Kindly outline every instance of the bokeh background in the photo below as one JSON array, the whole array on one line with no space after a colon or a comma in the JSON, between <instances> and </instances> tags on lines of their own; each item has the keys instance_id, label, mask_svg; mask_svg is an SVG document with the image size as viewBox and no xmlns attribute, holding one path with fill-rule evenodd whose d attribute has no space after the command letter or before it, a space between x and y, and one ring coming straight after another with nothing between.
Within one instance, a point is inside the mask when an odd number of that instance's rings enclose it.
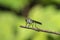
<instances>
[{"instance_id":1,"label":"bokeh background","mask_svg":"<svg viewBox=\"0 0 60 40\"><path fill-rule=\"evenodd\" d=\"M38 25L36 24L38 28L45 29L43 30L48 30L56 32L60 32L60 0L0 0L0 40L60 40L60 35L51 34L43 32L38 32L36 31L23 28L20 27L21 25L25 26L26 23L25 20L26 17L30 17L32 19L37 21L42 22L42 25Z\"/></svg>"}]
</instances>

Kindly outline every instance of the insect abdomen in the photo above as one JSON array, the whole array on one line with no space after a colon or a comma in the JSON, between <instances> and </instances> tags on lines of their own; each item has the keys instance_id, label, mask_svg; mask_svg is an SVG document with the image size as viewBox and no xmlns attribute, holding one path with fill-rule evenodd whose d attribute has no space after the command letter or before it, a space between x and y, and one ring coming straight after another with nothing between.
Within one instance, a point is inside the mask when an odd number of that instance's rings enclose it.
<instances>
[{"instance_id":1,"label":"insect abdomen","mask_svg":"<svg viewBox=\"0 0 60 40\"><path fill-rule=\"evenodd\" d=\"M34 22L42 25L42 23L34 20L31 20Z\"/></svg>"}]
</instances>

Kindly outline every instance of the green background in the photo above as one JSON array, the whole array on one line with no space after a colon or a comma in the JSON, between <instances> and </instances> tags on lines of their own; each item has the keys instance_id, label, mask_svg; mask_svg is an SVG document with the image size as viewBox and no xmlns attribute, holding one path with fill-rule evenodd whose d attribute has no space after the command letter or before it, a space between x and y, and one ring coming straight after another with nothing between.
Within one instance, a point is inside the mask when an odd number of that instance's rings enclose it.
<instances>
[{"instance_id":1,"label":"green background","mask_svg":"<svg viewBox=\"0 0 60 40\"><path fill-rule=\"evenodd\" d=\"M39 32L32 30L21 28L20 25L24 25L25 27L25 18L22 16L17 16L14 12L8 11L1 11L0 9L0 40L60 40L60 35L51 34L43 32ZM55 5L54 5L50 3L54 2L58 4L60 4L60 0L50 0L52 1L48 0L42 0L41 2L43 3L40 4L40 0L37 0L38 3L39 1L39 3L32 8L29 12L28 18L29 17L34 20L41 22L42 22L42 25L37 25L37 27L45 30L48 30L56 32L60 32L60 9L58 10ZM11 9L17 10L15 11L21 10L27 5L30 3L30 0L0 0L0 4L2 4L6 6L11 7ZM47 6L43 7L43 4L49 4ZM31 1L32 1L33 0L31 0Z\"/></svg>"}]
</instances>

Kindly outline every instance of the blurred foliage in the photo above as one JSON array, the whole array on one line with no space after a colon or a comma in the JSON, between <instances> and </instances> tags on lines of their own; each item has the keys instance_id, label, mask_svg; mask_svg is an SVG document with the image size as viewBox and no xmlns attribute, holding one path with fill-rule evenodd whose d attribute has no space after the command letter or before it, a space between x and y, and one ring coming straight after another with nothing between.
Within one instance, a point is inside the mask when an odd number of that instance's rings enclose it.
<instances>
[{"instance_id":1,"label":"blurred foliage","mask_svg":"<svg viewBox=\"0 0 60 40\"><path fill-rule=\"evenodd\" d=\"M32 30L21 28L20 29L20 25L25 25L25 18L22 16L18 16L14 13L16 12L8 11L2 11L0 8L0 40L60 40L60 36L58 35L45 33L43 32L37 32ZM58 4L60 4L60 0L36 0L34 1L36 2L37 1L38 4L35 5L30 9L28 17L30 17L32 19L36 20L40 22L42 22L43 25L40 25L36 24L38 28L39 28L52 31L56 32L60 32L60 18L59 20L60 16L60 10L57 10L56 6L51 3L54 2ZM17 11L21 10L25 7L27 7L25 6L31 4L29 3L35 0L33 0L0 0L0 4L4 5L11 8L12 10L16 10ZM41 6L44 4L49 4L46 6ZM41 3L40 4L40 2L41 2Z\"/></svg>"},{"instance_id":2,"label":"blurred foliage","mask_svg":"<svg viewBox=\"0 0 60 40\"><path fill-rule=\"evenodd\" d=\"M60 4L60 0L52 0L52 1L57 3Z\"/></svg>"},{"instance_id":3,"label":"blurred foliage","mask_svg":"<svg viewBox=\"0 0 60 40\"><path fill-rule=\"evenodd\" d=\"M13 9L18 10L22 8L26 5L30 3L29 2L28 0L0 0L0 4L2 4L12 8Z\"/></svg>"}]
</instances>

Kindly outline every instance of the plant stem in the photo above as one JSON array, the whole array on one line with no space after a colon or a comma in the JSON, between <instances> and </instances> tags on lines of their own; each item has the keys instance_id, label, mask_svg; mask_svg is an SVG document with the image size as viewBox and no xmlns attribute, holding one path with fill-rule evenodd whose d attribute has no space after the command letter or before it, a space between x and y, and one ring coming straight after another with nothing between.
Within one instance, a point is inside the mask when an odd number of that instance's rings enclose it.
<instances>
[{"instance_id":1,"label":"plant stem","mask_svg":"<svg viewBox=\"0 0 60 40\"><path fill-rule=\"evenodd\" d=\"M52 31L45 30L38 28L33 28L22 26L20 26L20 27L28 29L30 29L40 32L44 32L53 34L60 35L60 33L56 32L52 32Z\"/></svg>"}]
</instances>

